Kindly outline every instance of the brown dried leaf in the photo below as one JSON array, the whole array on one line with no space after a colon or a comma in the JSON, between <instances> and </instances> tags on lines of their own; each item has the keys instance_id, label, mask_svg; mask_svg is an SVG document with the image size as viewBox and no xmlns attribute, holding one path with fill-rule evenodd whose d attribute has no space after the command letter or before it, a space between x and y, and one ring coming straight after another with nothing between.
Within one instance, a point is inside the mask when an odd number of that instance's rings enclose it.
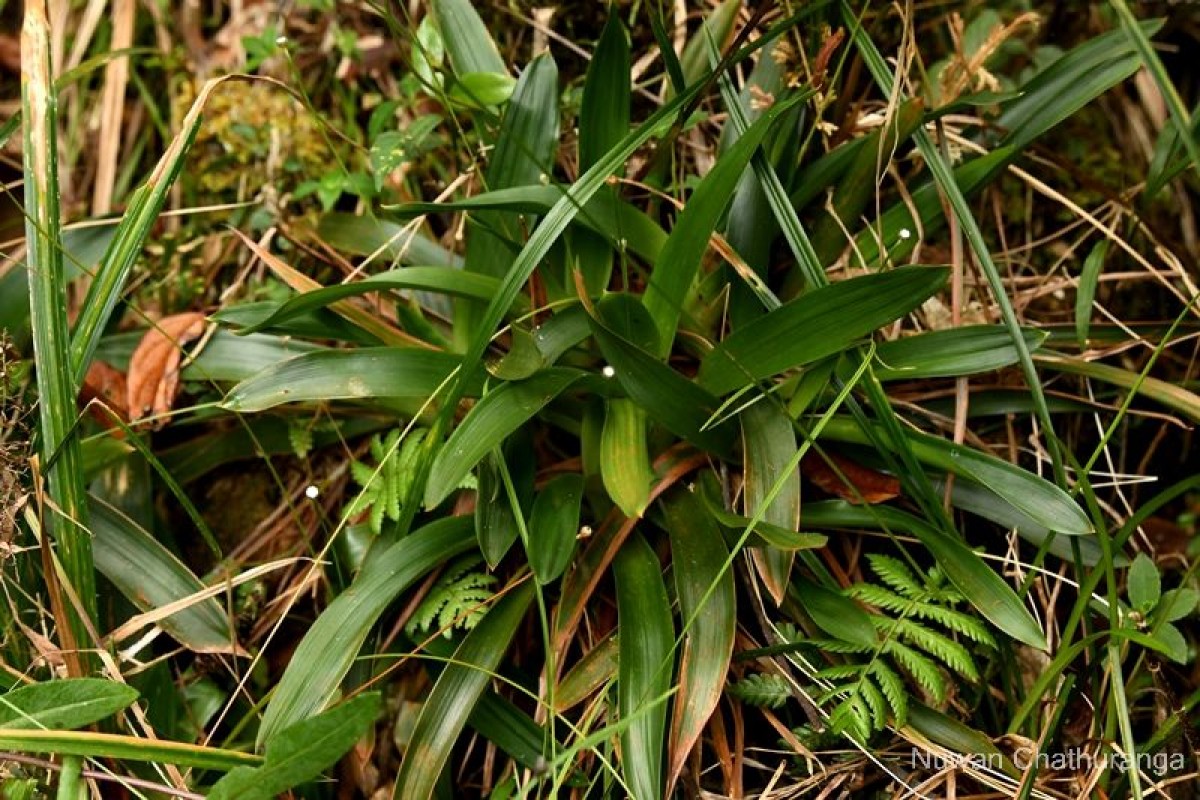
<instances>
[{"instance_id":1,"label":"brown dried leaf","mask_svg":"<svg viewBox=\"0 0 1200 800\"><path fill-rule=\"evenodd\" d=\"M132 356L127 379L127 410L132 422L150 414L163 415L171 410L178 389L179 367L182 356L182 346L199 337L205 329L205 316L197 312L187 312L160 319L156 326L147 331Z\"/></svg>"},{"instance_id":2,"label":"brown dried leaf","mask_svg":"<svg viewBox=\"0 0 1200 800\"><path fill-rule=\"evenodd\" d=\"M88 405L95 399L113 411L123 420L128 421L127 392L127 385L124 373L104 361L94 361L90 366L81 386L79 398L80 403L89 407L89 413L106 427L113 428L113 421L107 411Z\"/></svg>"},{"instance_id":3,"label":"brown dried leaf","mask_svg":"<svg viewBox=\"0 0 1200 800\"><path fill-rule=\"evenodd\" d=\"M836 453L826 453L827 457L836 466L837 472L818 454L811 452L802 460L802 474L821 489L854 504L878 504L899 496L901 490L899 481L893 477L864 466Z\"/></svg>"}]
</instances>

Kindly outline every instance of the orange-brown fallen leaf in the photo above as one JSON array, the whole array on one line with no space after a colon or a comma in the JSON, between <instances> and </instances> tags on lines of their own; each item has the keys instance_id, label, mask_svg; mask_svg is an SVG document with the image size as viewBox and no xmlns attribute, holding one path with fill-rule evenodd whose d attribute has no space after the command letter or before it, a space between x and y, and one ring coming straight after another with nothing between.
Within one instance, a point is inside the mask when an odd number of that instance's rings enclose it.
<instances>
[{"instance_id":1,"label":"orange-brown fallen leaf","mask_svg":"<svg viewBox=\"0 0 1200 800\"><path fill-rule=\"evenodd\" d=\"M109 412L92 404L93 399L98 401L124 421L128 421L127 394L127 383L124 373L104 361L93 361L83 381L79 396L79 402L87 407L90 414L103 426L110 429L117 427Z\"/></svg>"},{"instance_id":2,"label":"orange-brown fallen leaf","mask_svg":"<svg viewBox=\"0 0 1200 800\"><path fill-rule=\"evenodd\" d=\"M878 504L897 497L900 493L900 483L896 478L864 466L852 460L834 453L825 453L847 480L838 475L822 456L811 451L803 459L801 465L802 475L825 491L854 504Z\"/></svg>"},{"instance_id":3,"label":"orange-brown fallen leaf","mask_svg":"<svg viewBox=\"0 0 1200 800\"><path fill-rule=\"evenodd\" d=\"M188 312L163 318L146 332L132 356L127 377L127 409L131 421L136 421L148 415L166 415L171 409L178 389L179 367L182 356L182 346L198 338L205 329L205 316L197 312Z\"/></svg>"}]
</instances>

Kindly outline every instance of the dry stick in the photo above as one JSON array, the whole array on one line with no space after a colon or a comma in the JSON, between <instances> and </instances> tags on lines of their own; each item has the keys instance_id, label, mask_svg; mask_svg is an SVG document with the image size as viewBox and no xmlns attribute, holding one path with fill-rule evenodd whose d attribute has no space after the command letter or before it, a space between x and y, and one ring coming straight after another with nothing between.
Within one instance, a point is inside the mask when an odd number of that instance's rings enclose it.
<instances>
[{"instance_id":1,"label":"dry stick","mask_svg":"<svg viewBox=\"0 0 1200 800\"><path fill-rule=\"evenodd\" d=\"M105 66L96 175L93 187L92 211L98 217L107 214L111 209L121 145L125 94L128 81L129 59L127 55L113 59ZM136 0L114 0L112 8L112 36L110 50L123 50L131 47L136 9Z\"/></svg>"}]
</instances>

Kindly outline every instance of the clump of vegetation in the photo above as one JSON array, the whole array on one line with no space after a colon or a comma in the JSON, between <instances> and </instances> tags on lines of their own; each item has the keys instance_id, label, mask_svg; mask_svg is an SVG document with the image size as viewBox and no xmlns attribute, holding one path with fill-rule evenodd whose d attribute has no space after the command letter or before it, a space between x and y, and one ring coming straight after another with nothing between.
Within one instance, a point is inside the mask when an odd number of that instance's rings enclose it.
<instances>
[{"instance_id":1,"label":"clump of vegetation","mask_svg":"<svg viewBox=\"0 0 1200 800\"><path fill-rule=\"evenodd\" d=\"M1200 168L1194 77L1164 54L1196 47L1194 10L1176 5L1143 20L1119 0L1069 19L1052 3L625 3L540 6L443 0L374 6L330 1L185 9L173 18L118 4L98 25L94 4L50 16L44 0L29 0L20 49L22 108L0 131L22 163L25 234L0 267L0 590L0 746L19 767L0 774L4 797L421 798L950 795L1146 797L1197 781L1197 604L1193 426L1200 418L1191 350L1197 329L1195 201ZM1012 742L1085 754L1064 764L1014 757Z\"/></svg>"}]
</instances>

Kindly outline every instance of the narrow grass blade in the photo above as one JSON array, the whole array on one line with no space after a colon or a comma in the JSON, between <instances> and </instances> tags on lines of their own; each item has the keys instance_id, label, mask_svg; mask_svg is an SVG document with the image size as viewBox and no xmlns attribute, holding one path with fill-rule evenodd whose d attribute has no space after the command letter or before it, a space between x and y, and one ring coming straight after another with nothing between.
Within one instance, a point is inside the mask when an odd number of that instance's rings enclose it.
<instances>
[{"instance_id":1,"label":"narrow grass blade","mask_svg":"<svg viewBox=\"0 0 1200 800\"><path fill-rule=\"evenodd\" d=\"M944 268L904 267L884 273L862 276L813 290L730 334L703 360L698 378L699 384L714 394L722 395L787 370L810 363L848 348L858 340L915 308L944 284L948 273Z\"/></svg>"},{"instance_id":2,"label":"narrow grass blade","mask_svg":"<svg viewBox=\"0 0 1200 800\"><path fill-rule=\"evenodd\" d=\"M277 686L260 725L257 741L260 747L278 732L318 712L332 699L371 629L384 611L399 594L440 564L469 548L474 542L474 531L469 518L449 517L430 524L396 543L369 561L352 586L338 596L315 621L302 640Z\"/></svg>"},{"instance_id":3,"label":"narrow grass blade","mask_svg":"<svg viewBox=\"0 0 1200 800\"><path fill-rule=\"evenodd\" d=\"M875 351L881 366L873 371L880 380L908 380L962 376L997 370L1017 363L1019 355L1013 346L1010 334L1003 326L977 325L929 332L880 344ZM1030 351L1036 350L1048 338L1045 332L1027 328L1021 333Z\"/></svg>"},{"instance_id":4,"label":"narrow grass blade","mask_svg":"<svg viewBox=\"0 0 1200 800\"><path fill-rule=\"evenodd\" d=\"M1103 239L1095 245L1086 258L1078 280L1075 307L1075 327L1077 344L1081 350L1087 348L1096 290L1108 251L1109 239Z\"/></svg>"},{"instance_id":5,"label":"narrow grass blade","mask_svg":"<svg viewBox=\"0 0 1200 800\"><path fill-rule=\"evenodd\" d=\"M577 370L562 368L548 368L526 380L504 384L486 394L465 417L439 452L430 472L424 495L424 507L433 509L461 484L462 480L483 457L501 444L506 437L515 431L583 375Z\"/></svg>"},{"instance_id":6,"label":"narrow grass blade","mask_svg":"<svg viewBox=\"0 0 1200 800\"><path fill-rule=\"evenodd\" d=\"M256 768L238 767L215 784L208 795L209 800L268 800L317 777L350 749L370 728L380 711L380 697L376 692L361 695L312 718L302 720L275 734L266 741L264 763Z\"/></svg>"},{"instance_id":7,"label":"narrow grass blade","mask_svg":"<svg viewBox=\"0 0 1200 800\"><path fill-rule=\"evenodd\" d=\"M751 405L740 414L744 464L744 515L788 531L797 531L801 513L801 496L800 473L793 465L798 449L791 419L767 399ZM781 604L786 593L795 551L772 548L756 548L750 552L755 566L776 604ZM770 505L764 508L764 502L778 482L781 486Z\"/></svg>"},{"instance_id":8,"label":"narrow grass blade","mask_svg":"<svg viewBox=\"0 0 1200 800\"><path fill-rule=\"evenodd\" d=\"M462 730L509 646L534 594L532 584L526 583L510 591L497 602L464 640L438 678L423 707L407 747L392 797L404 800L426 800L432 796L439 777Z\"/></svg>"},{"instance_id":9,"label":"narrow grass blade","mask_svg":"<svg viewBox=\"0 0 1200 800\"><path fill-rule=\"evenodd\" d=\"M96 615L96 593L91 541L86 531L87 507L79 442L74 432L76 394L83 374L72 369L59 204L57 129L57 100L51 73L51 35L46 0L32 0L25 5L21 42L21 79L24 140L24 203L30 314L39 397L40 459L47 478L49 498L56 510L46 522L54 537L67 582L82 606L79 610L54 598L56 616L65 628L59 632L71 671L78 675L86 671L85 659L76 653L91 646L88 630Z\"/></svg>"},{"instance_id":10,"label":"narrow grass blade","mask_svg":"<svg viewBox=\"0 0 1200 800\"><path fill-rule=\"evenodd\" d=\"M143 762L174 764L205 769L228 770L241 766L257 766L261 761L260 757L236 751L161 740L153 740L132 736L81 731L55 731L0 728L0 749L11 751L85 756L91 758L109 758Z\"/></svg>"},{"instance_id":11,"label":"narrow grass blade","mask_svg":"<svg viewBox=\"0 0 1200 800\"><path fill-rule=\"evenodd\" d=\"M554 60L547 54L534 59L522 72L506 110L486 172L486 186L492 190L540 184L541 178L553 173L553 153L558 139L558 73ZM504 277L512 258L507 241L521 241L521 221L516 214L497 212L479 212L466 247L464 269L468 272ZM474 332L485 307L477 302L463 301L458 304L454 322L457 341L464 343Z\"/></svg>"},{"instance_id":12,"label":"narrow grass blade","mask_svg":"<svg viewBox=\"0 0 1200 800\"><path fill-rule=\"evenodd\" d=\"M652 800L663 796L663 751L666 738L666 695L672 685L675 631L658 557L641 536L635 532L627 540L613 561L620 631L617 700L619 717L632 720L620 737L623 775L634 800Z\"/></svg>"},{"instance_id":13,"label":"narrow grass blade","mask_svg":"<svg viewBox=\"0 0 1200 800\"><path fill-rule=\"evenodd\" d=\"M83 727L113 715L127 707L138 698L138 691L124 684L95 678L77 678L25 685L0 695L0 727L10 730L25 729L71 729Z\"/></svg>"},{"instance_id":14,"label":"narrow grass blade","mask_svg":"<svg viewBox=\"0 0 1200 800\"><path fill-rule=\"evenodd\" d=\"M270 315L259 321L242 329L239 333L247 334L280 324L302 314L326 307L345 298L373 292L384 292L390 290L421 290L480 300L489 299L498 285L496 279L489 276L467 273L447 267L426 267L414 266L389 271L370 276L362 280L306 291L287 301Z\"/></svg>"},{"instance_id":15,"label":"narrow grass blade","mask_svg":"<svg viewBox=\"0 0 1200 800\"><path fill-rule=\"evenodd\" d=\"M600 471L604 485L611 499L627 517L636 518L641 516L648 503L653 473L646 439L648 420L645 411L633 401L622 398L609 400L600 445Z\"/></svg>"},{"instance_id":16,"label":"narrow grass blade","mask_svg":"<svg viewBox=\"0 0 1200 800\"><path fill-rule=\"evenodd\" d=\"M578 153L580 169L585 170L597 162L629 133L631 101L631 62L629 39L616 8L611 7L603 30L593 53L584 82L579 115L579 136ZM617 225L599 233L609 240L578 230L572 240L577 265L590 292L598 293L608 286L614 254L613 242L631 239L626 225ZM616 189L604 188L596 195L596 200L616 200Z\"/></svg>"},{"instance_id":17,"label":"narrow grass blade","mask_svg":"<svg viewBox=\"0 0 1200 800\"><path fill-rule=\"evenodd\" d=\"M539 583L546 584L558 578L567 567L575 550L576 540L580 527L580 515L584 484L582 476L574 473L557 476L541 488L535 500L529 526L529 545L528 560Z\"/></svg>"},{"instance_id":18,"label":"narrow grass blade","mask_svg":"<svg viewBox=\"0 0 1200 800\"><path fill-rule=\"evenodd\" d=\"M147 612L185 599L208 588L191 571L147 531L117 509L97 498L92 498L90 524L93 536L96 567L140 611ZM161 628L190 650L201 653L229 653L239 651L229 616L214 597L187 606L158 623Z\"/></svg>"},{"instance_id":19,"label":"narrow grass blade","mask_svg":"<svg viewBox=\"0 0 1200 800\"><path fill-rule=\"evenodd\" d=\"M667 788L669 793L714 711L723 693L737 629L736 597L733 572L725 568L729 553L714 522L694 493L679 488L661 502L671 543L672 564L681 617L684 622L684 643L679 665L679 689L675 699L668 753Z\"/></svg>"},{"instance_id":20,"label":"narrow grass blade","mask_svg":"<svg viewBox=\"0 0 1200 800\"><path fill-rule=\"evenodd\" d=\"M237 412L261 411L284 403L397 397L428 398L460 367L460 359L451 354L416 348L359 348L351 350L331 350L308 353L270 367L233 387L222 402L222 407Z\"/></svg>"},{"instance_id":21,"label":"narrow grass blade","mask_svg":"<svg viewBox=\"0 0 1200 800\"><path fill-rule=\"evenodd\" d=\"M214 90L227 80L246 80L245 76L232 75L212 79L203 86L182 122L181 128L147 180L133 195L112 240L90 285L74 328L71 344L71 367L76 380L81 380L90 363L93 353L119 299L131 271L165 203L171 188L183 167L188 152L200 128L203 109Z\"/></svg>"}]
</instances>

